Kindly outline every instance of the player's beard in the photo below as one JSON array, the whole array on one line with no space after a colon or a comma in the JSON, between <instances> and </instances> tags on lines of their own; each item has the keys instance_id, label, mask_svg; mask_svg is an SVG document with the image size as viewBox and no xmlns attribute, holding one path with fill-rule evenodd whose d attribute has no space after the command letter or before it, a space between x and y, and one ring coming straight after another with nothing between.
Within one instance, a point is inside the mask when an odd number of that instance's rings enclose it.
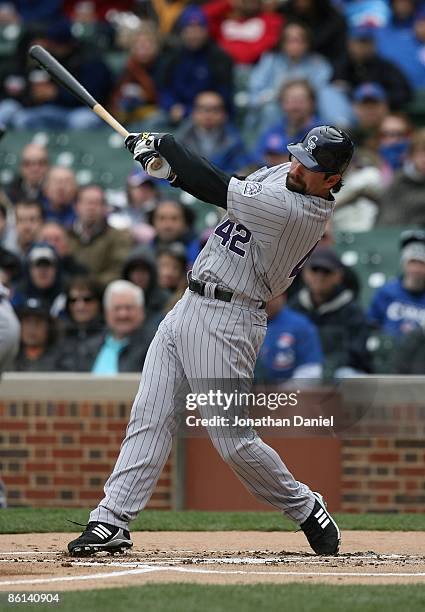
<instances>
[{"instance_id":1,"label":"player's beard","mask_svg":"<svg viewBox=\"0 0 425 612\"><path fill-rule=\"evenodd\" d=\"M286 178L286 185L287 189L293 192L305 195L306 191L306 186L304 182L299 182L293 179L289 172Z\"/></svg>"}]
</instances>

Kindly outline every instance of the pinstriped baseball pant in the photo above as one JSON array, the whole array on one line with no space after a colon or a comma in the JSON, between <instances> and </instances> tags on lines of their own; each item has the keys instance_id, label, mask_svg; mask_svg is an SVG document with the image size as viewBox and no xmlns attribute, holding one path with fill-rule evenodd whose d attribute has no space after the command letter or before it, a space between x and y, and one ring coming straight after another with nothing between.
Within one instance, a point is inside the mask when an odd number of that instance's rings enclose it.
<instances>
[{"instance_id":1,"label":"pinstriped baseball pant","mask_svg":"<svg viewBox=\"0 0 425 612\"><path fill-rule=\"evenodd\" d=\"M207 379L252 379L256 357L266 330L266 315L264 311L246 309L236 305L202 297L187 291L175 307L162 321L148 351L138 392L134 401L128 426L114 470L105 485L105 496L90 515L90 521L99 521L125 528L147 504L171 450L175 419L175 392L182 380L187 379L193 392L206 391L195 387ZM310 515L315 500L309 488L294 478L276 452L262 441L250 427L238 428L237 435L225 435L216 427L207 427L208 432L216 449L246 487L260 500L270 504L300 524Z\"/></svg>"}]
</instances>

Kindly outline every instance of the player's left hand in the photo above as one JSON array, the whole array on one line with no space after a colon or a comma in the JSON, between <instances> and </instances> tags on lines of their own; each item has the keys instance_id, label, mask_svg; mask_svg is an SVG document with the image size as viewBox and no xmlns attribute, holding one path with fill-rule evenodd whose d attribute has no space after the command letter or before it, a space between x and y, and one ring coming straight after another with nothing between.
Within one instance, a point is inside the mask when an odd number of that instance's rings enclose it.
<instances>
[{"instance_id":1,"label":"player's left hand","mask_svg":"<svg viewBox=\"0 0 425 612\"><path fill-rule=\"evenodd\" d=\"M141 133L130 133L126 138L124 142L127 149L132 153L135 160L139 162L138 158L139 154L144 152L146 149L152 151L157 151L157 149L161 139L164 135L163 133L147 132L143 132Z\"/></svg>"}]
</instances>

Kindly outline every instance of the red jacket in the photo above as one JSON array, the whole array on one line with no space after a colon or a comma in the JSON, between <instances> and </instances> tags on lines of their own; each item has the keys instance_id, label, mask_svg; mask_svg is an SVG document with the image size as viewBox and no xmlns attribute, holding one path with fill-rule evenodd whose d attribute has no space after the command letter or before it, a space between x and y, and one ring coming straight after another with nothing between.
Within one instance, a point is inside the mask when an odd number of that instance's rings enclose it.
<instances>
[{"instance_id":1,"label":"red jacket","mask_svg":"<svg viewBox=\"0 0 425 612\"><path fill-rule=\"evenodd\" d=\"M211 35L222 48L233 58L236 63L247 64L255 63L263 53L275 47L278 43L284 22L281 15L270 12L264 12L255 17L245 18L234 17L231 3L227 0L213 0L202 7L208 21Z\"/></svg>"}]
</instances>

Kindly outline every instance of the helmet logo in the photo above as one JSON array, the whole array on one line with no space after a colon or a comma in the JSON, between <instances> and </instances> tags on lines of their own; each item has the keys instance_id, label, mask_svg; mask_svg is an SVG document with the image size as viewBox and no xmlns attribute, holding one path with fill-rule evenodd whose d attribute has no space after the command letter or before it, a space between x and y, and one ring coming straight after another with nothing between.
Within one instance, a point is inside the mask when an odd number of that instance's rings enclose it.
<instances>
[{"instance_id":1,"label":"helmet logo","mask_svg":"<svg viewBox=\"0 0 425 612\"><path fill-rule=\"evenodd\" d=\"M314 135L313 135L309 137L307 144L307 146L305 146L305 149L308 153L312 154L312 152L316 147L316 142L318 141L318 137Z\"/></svg>"}]
</instances>

